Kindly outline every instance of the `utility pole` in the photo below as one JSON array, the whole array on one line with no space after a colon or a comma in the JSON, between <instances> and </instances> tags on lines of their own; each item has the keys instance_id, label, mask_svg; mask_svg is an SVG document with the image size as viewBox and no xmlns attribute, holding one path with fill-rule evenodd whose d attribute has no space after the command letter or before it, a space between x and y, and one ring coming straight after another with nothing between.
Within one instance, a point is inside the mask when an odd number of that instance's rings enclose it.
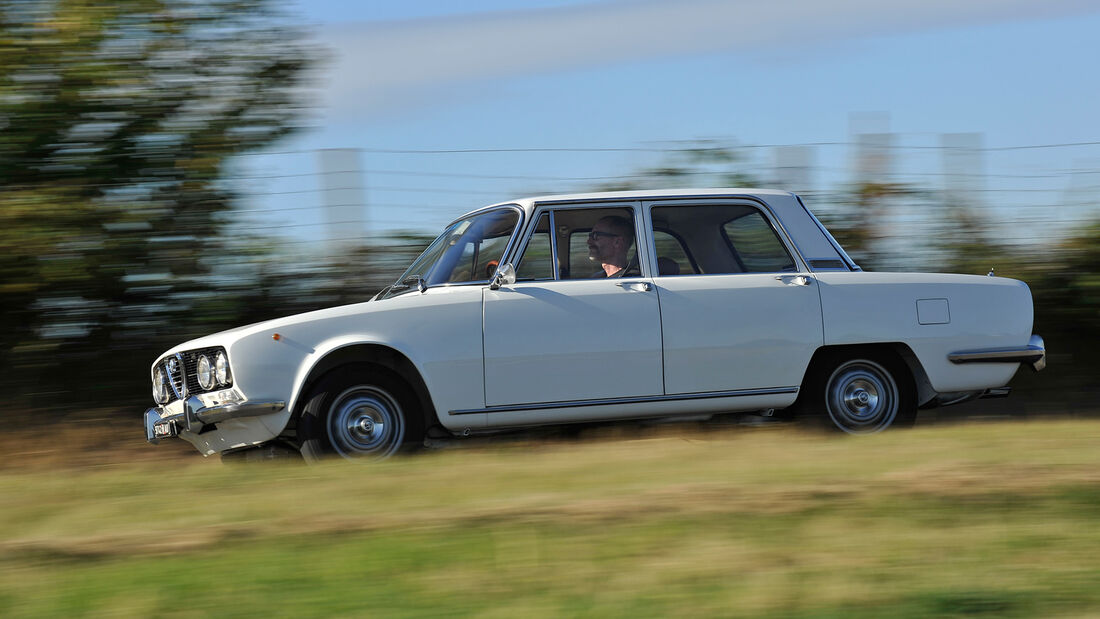
<instances>
[{"instance_id":1,"label":"utility pole","mask_svg":"<svg viewBox=\"0 0 1100 619\"><path fill-rule=\"evenodd\" d=\"M352 250L362 246L365 240L365 218L366 202L360 153L358 149L343 148L339 149L323 149L318 151L323 205L327 240L326 245L327 252L330 256L345 255Z\"/></svg>"}]
</instances>

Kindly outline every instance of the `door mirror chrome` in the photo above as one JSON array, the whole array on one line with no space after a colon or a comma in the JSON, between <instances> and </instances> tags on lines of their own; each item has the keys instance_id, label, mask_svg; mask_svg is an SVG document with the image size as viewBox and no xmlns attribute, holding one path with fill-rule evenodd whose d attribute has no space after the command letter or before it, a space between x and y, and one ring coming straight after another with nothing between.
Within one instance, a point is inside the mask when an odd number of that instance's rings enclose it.
<instances>
[{"instance_id":1,"label":"door mirror chrome","mask_svg":"<svg viewBox=\"0 0 1100 619\"><path fill-rule=\"evenodd\" d=\"M507 263L498 267L496 272L490 281L490 290L496 290L503 286L515 284L516 276L515 270L511 263Z\"/></svg>"}]
</instances>

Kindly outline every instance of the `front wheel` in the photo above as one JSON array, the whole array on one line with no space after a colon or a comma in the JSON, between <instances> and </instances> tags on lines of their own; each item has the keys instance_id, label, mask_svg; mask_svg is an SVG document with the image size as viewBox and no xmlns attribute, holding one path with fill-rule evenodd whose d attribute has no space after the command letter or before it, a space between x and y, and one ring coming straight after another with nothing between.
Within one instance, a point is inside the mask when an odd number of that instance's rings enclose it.
<instances>
[{"instance_id":1,"label":"front wheel","mask_svg":"<svg viewBox=\"0 0 1100 619\"><path fill-rule=\"evenodd\" d=\"M384 368L357 364L338 369L321 380L311 393L302 411L298 431L303 457L309 461L316 461L328 454L346 458L384 459L404 450L409 450L422 443L423 433L414 395L405 382Z\"/></svg>"},{"instance_id":2,"label":"front wheel","mask_svg":"<svg viewBox=\"0 0 1100 619\"><path fill-rule=\"evenodd\" d=\"M882 355L847 355L833 358L825 363L811 389L822 419L830 428L851 434L873 434L891 427L907 427L913 424L916 414L915 390L912 378L902 362Z\"/></svg>"}]
</instances>

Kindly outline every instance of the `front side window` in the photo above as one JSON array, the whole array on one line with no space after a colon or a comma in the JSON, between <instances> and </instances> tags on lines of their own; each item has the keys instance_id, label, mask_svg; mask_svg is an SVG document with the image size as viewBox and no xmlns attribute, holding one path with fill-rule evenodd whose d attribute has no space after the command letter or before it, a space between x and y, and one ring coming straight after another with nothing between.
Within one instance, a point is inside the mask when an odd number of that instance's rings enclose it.
<instances>
[{"instance_id":1,"label":"front side window","mask_svg":"<svg viewBox=\"0 0 1100 619\"><path fill-rule=\"evenodd\" d=\"M634 276L640 275L633 210L625 208L594 208L560 211L557 215L559 232L568 238L568 276L562 278L577 279Z\"/></svg>"},{"instance_id":2,"label":"front side window","mask_svg":"<svg viewBox=\"0 0 1100 619\"><path fill-rule=\"evenodd\" d=\"M562 208L553 210L553 228L550 224L552 214L547 210L541 214L534 230L517 263L517 281L565 279L585 279L634 276L640 275L635 234L635 209L628 207L600 207L596 208Z\"/></svg>"},{"instance_id":3,"label":"front side window","mask_svg":"<svg viewBox=\"0 0 1100 619\"><path fill-rule=\"evenodd\" d=\"M660 275L755 273L788 272L796 270L795 262L762 211L748 204L657 206L652 209L657 264Z\"/></svg>"},{"instance_id":4,"label":"front side window","mask_svg":"<svg viewBox=\"0 0 1100 619\"><path fill-rule=\"evenodd\" d=\"M487 281L495 270L518 224L520 216L518 209L508 208L482 213L453 223L434 241L406 271L386 296L402 292L410 288L418 278L428 285Z\"/></svg>"}]
</instances>

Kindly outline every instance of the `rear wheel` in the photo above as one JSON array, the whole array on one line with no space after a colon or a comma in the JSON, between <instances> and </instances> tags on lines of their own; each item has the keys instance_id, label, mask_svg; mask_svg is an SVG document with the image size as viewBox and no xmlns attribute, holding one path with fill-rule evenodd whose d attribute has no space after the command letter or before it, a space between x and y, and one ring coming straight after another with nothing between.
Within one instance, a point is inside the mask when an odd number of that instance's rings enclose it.
<instances>
[{"instance_id":1,"label":"rear wheel","mask_svg":"<svg viewBox=\"0 0 1100 619\"><path fill-rule=\"evenodd\" d=\"M384 368L363 364L355 364L339 368L323 378L311 392L302 411L298 426L298 433L303 457L313 462L329 454L349 458L385 459L399 452L411 450L423 443L423 428L413 392L399 376Z\"/></svg>"},{"instance_id":2,"label":"rear wheel","mask_svg":"<svg viewBox=\"0 0 1100 619\"><path fill-rule=\"evenodd\" d=\"M912 377L902 362L885 354L849 354L832 356L822 364L811 387L812 407L819 417L829 428L851 434L873 434L891 427L907 427L913 424L916 414L916 401Z\"/></svg>"}]
</instances>

